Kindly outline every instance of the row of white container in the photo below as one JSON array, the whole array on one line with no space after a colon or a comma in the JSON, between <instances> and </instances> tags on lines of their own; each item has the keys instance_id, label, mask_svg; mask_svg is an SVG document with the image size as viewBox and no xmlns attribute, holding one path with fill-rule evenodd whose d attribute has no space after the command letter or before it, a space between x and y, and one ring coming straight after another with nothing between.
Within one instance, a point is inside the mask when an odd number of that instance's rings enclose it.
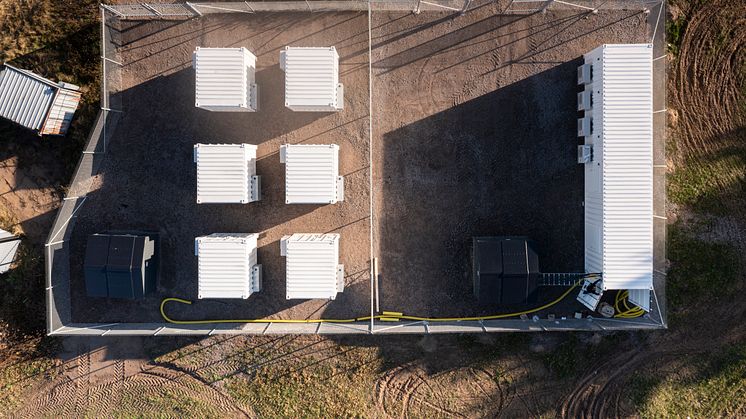
<instances>
[{"instance_id":1,"label":"row of white container","mask_svg":"<svg viewBox=\"0 0 746 419\"><path fill-rule=\"evenodd\" d=\"M261 200L261 184L260 177L256 175L256 154L257 146L249 144L195 144L194 149L194 160L197 166L197 203L246 203ZM335 144L327 145L307 145L281 145L280 150L280 162L285 164L286 204L333 204L344 200L344 179L339 174L339 146Z\"/></svg>"},{"instance_id":2,"label":"row of white container","mask_svg":"<svg viewBox=\"0 0 746 419\"><path fill-rule=\"evenodd\" d=\"M198 258L198 298L224 298L229 299L238 298L245 299L262 289L262 268L257 259L257 233L215 233L195 239L195 254ZM293 234L282 238L280 242L280 254L286 258L286 299L335 299L336 295L344 290L344 266L339 263L339 234Z\"/></svg>"},{"instance_id":3,"label":"row of white container","mask_svg":"<svg viewBox=\"0 0 746 419\"><path fill-rule=\"evenodd\" d=\"M196 86L195 103L196 107L212 111L235 112L255 112L259 110L259 87L256 83L255 75L257 57L245 48L197 48L193 56ZM285 72L285 106L294 111L317 112L329 112L340 111L344 108L343 85L339 83L339 56L335 47L286 47L280 54L280 68Z\"/></svg>"}]
</instances>

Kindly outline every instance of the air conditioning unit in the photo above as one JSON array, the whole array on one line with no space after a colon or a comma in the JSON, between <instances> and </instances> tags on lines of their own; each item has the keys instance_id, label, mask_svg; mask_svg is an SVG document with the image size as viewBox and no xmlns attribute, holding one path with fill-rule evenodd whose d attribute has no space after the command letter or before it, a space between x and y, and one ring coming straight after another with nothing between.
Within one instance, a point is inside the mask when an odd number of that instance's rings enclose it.
<instances>
[{"instance_id":1,"label":"air conditioning unit","mask_svg":"<svg viewBox=\"0 0 746 419\"><path fill-rule=\"evenodd\" d=\"M587 88L585 90L577 94L578 106L577 111L588 111L592 109L592 90Z\"/></svg>"},{"instance_id":2,"label":"air conditioning unit","mask_svg":"<svg viewBox=\"0 0 746 419\"><path fill-rule=\"evenodd\" d=\"M577 71L578 85L583 85L588 84L592 82L592 64L584 64L579 66Z\"/></svg>"},{"instance_id":3,"label":"air conditioning unit","mask_svg":"<svg viewBox=\"0 0 746 419\"><path fill-rule=\"evenodd\" d=\"M593 158L593 149L591 144L586 144L578 146L578 164L584 164L592 162Z\"/></svg>"},{"instance_id":4,"label":"air conditioning unit","mask_svg":"<svg viewBox=\"0 0 746 419\"><path fill-rule=\"evenodd\" d=\"M589 115L584 117L577 120L577 132L578 137L585 137L591 135L592 125L592 119Z\"/></svg>"}]
</instances>

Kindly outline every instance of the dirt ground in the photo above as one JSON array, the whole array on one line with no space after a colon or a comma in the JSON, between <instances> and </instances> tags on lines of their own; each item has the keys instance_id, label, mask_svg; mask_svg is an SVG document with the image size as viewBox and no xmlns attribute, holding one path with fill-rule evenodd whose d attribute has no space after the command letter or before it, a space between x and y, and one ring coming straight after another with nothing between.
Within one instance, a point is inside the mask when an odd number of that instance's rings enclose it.
<instances>
[{"instance_id":1,"label":"dirt ground","mask_svg":"<svg viewBox=\"0 0 746 419\"><path fill-rule=\"evenodd\" d=\"M461 17L448 13L375 13L372 20L373 148L368 141L368 63L367 14L355 13L248 15L218 15L182 22L157 21L124 24L120 31L123 117L109 146L97 185L80 211L73 235L71 267L73 322L159 322L159 299L172 296L195 299L197 283L192 238L214 232L260 232L258 261L263 264L264 289L247 300L205 300L189 307L173 306L175 318L284 318L355 317L368 313L370 300L369 155L372 151L375 200L374 234L380 262L381 308L426 316L489 314L504 308L493 305L475 307L471 287L469 248L473 235L528 235L539 243L543 272L582 272L583 172L575 160L575 70L582 54L604 43L646 42L648 30L644 13L618 10L592 16L574 11L526 16L495 16L499 6L487 2ZM108 230L155 230L161 232L161 277L157 294L138 302L86 298L83 285L82 260L87 235ZM196 46L233 46L244 45L258 56L257 81L260 87L260 112L248 114L218 114L194 108L191 56ZM192 144L199 142L246 142L259 145L257 171L263 178L263 200L249 205L196 205ZM279 50L286 45L336 45L341 57L340 76L345 88L345 111L332 114L291 112L282 106L283 75L278 65ZM341 232L341 260L346 270L346 289L333 301L284 300L284 258L279 257L279 240L285 233ZM331 206L283 206L283 169L276 152L283 143L340 143L341 172L346 178L345 202ZM584 308L570 299L556 314L569 315ZM542 301L557 297L562 289L545 289Z\"/></svg>"},{"instance_id":2,"label":"dirt ground","mask_svg":"<svg viewBox=\"0 0 746 419\"><path fill-rule=\"evenodd\" d=\"M488 3L459 18L437 13L422 15L376 13L373 20L374 176L376 205L377 247L380 256L381 304L384 309L436 316L487 314L506 310L494 304L476 308L472 294L470 249L473 236L527 235L538 242L541 272L583 272L583 169L576 161L576 70L583 54L604 43L647 42L646 15L630 11L612 11L594 16L572 10L526 16L495 16L500 6ZM572 302L555 314L567 315L584 308Z\"/></svg>"},{"instance_id":3,"label":"dirt ground","mask_svg":"<svg viewBox=\"0 0 746 419\"><path fill-rule=\"evenodd\" d=\"M197 299L197 259L194 255L194 238L215 232L260 233L258 259L263 268L263 289L246 300L203 300L183 312L175 305L172 312L177 318L282 318L355 317L370 312L369 266L370 250L368 175L368 92L367 47L367 15L353 13L309 15L288 13L271 15L219 15L181 22L166 21L126 24L121 30L122 89L121 98L124 114L108 147L99 182L81 210L73 236L72 281L73 321L113 321L150 322L162 320L158 308L161 299L168 296ZM111 229L158 230L161 238L160 279L157 295L135 302L86 298L83 282L82 263L87 235ZM194 108L194 75L190 60L196 47L218 47L245 46L257 56L256 80L260 91L260 111L253 113L216 113ZM284 74L278 65L280 50L287 45L304 46L335 45L340 56L340 81L345 85L345 110L337 113L293 112L283 106ZM247 143L257 145L257 172L262 178L262 200L245 205L196 204L196 170L192 159L194 143ZM332 300L285 300L285 258L280 256L279 239L286 234L340 232L340 263L345 265L345 291ZM284 205L284 167L279 160L279 146L288 143L322 144L335 143L340 146L340 173L345 179L345 200L335 205Z\"/></svg>"}]
</instances>

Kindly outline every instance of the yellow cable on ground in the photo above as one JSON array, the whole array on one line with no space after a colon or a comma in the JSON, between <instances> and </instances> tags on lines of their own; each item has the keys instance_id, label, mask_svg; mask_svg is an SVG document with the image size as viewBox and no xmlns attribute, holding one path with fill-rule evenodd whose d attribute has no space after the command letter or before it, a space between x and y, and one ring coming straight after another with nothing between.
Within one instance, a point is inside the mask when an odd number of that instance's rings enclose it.
<instances>
[{"instance_id":1,"label":"yellow cable on ground","mask_svg":"<svg viewBox=\"0 0 746 419\"><path fill-rule=\"evenodd\" d=\"M614 317L617 318L636 318L641 316L646 312L640 307L636 306L630 307L628 303L629 292L626 290L619 290L616 295L615 300L614 307L617 313ZM624 308L620 307L620 303Z\"/></svg>"},{"instance_id":2,"label":"yellow cable on ground","mask_svg":"<svg viewBox=\"0 0 746 419\"><path fill-rule=\"evenodd\" d=\"M160 308L160 312L164 320L169 323L178 324L199 324L222 323L339 323L351 323L359 321L365 321L373 319L378 319L384 321L394 321L403 320L437 322L490 320L513 317L537 312L555 305L568 296L572 290L576 288L583 280L582 279L574 284L555 300L539 307L519 312L484 316L464 317L427 317L409 316L399 312L383 312L386 314L345 319L227 319L205 320L176 320L172 319L165 314L164 308L167 303L172 301L184 304L193 304L188 300L173 297L165 298L161 303Z\"/></svg>"}]
</instances>

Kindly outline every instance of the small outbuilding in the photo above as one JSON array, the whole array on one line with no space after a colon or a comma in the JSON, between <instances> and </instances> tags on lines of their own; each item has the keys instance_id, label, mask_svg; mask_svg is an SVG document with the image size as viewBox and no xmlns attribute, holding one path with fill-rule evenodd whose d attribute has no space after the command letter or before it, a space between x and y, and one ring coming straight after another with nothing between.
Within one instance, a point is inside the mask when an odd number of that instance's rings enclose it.
<instances>
[{"instance_id":1,"label":"small outbuilding","mask_svg":"<svg viewBox=\"0 0 746 419\"><path fill-rule=\"evenodd\" d=\"M335 299L336 295L344 290L344 266L339 263L339 234L295 234L281 238L281 256L286 257L286 299Z\"/></svg>"},{"instance_id":2,"label":"small outbuilding","mask_svg":"<svg viewBox=\"0 0 746 419\"><path fill-rule=\"evenodd\" d=\"M208 298L247 299L252 294L261 290L261 266L257 262L257 234L233 233L215 233L211 235L195 238L195 254L198 258L198 299Z\"/></svg>"},{"instance_id":3,"label":"small outbuilding","mask_svg":"<svg viewBox=\"0 0 746 419\"><path fill-rule=\"evenodd\" d=\"M21 238L7 231L0 229L0 274L7 272L15 261L17 252L21 241Z\"/></svg>"},{"instance_id":4,"label":"small outbuilding","mask_svg":"<svg viewBox=\"0 0 746 419\"><path fill-rule=\"evenodd\" d=\"M256 154L257 146L249 144L195 144L194 149L194 160L197 166L197 203L246 203L260 200L260 177L256 175Z\"/></svg>"},{"instance_id":5,"label":"small outbuilding","mask_svg":"<svg viewBox=\"0 0 746 419\"><path fill-rule=\"evenodd\" d=\"M81 95L78 86L62 82L56 83L32 72L5 64L0 67L0 116L32 130L40 135L65 135L69 128L75 112L79 104Z\"/></svg>"},{"instance_id":6,"label":"small outbuilding","mask_svg":"<svg viewBox=\"0 0 746 419\"><path fill-rule=\"evenodd\" d=\"M321 112L330 112L343 110L344 104L343 85L339 83L339 56L334 46L330 47L287 47L281 52L280 65L285 74L285 106L294 111Z\"/></svg>"},{"instance_id":7,"label":"small outbuilding","mask_svg":"<svg viewBox=\"0 0 746 419\"><path fill-rule=\"evenodd\" d=\"M195 82L196 86L195 101L196 107L212 111L237 112L253 112L258 110L258 88L255 82L256 58L247 48L207 48L197 47L193 57L193 66L195 70Z\"/></svg>"},{"instance_id":8,"label":"small outbuilding","mask_svg":"<svg viewBox=\"0 0 746 419\"><path fill-rule=\"evenodd\" d=\"M578 155L585 169L585 271L591 273L601 273L602 290L630 290L630 301L648 311L650 307L650 294L653 284L653 96L652 44L621 44L617 45L602 45L584 56L584 64L577 70L580 89L578 108L584 110L584 117L578 122L579 134L585 140Z\"/></svg>"},{"instance_id":9,"label":"small outbuilding","mask_svg":"<svg viewBox=\"0 0 746 419\"><path fill-rule=\"evenodd\" d=\"M333 204L344 200L344 182L343 177L339 175L339 146L335 144L328 145L281 145L280 150L280 159L285 165L286 204Z\"/></svg>"}]
</instances>

